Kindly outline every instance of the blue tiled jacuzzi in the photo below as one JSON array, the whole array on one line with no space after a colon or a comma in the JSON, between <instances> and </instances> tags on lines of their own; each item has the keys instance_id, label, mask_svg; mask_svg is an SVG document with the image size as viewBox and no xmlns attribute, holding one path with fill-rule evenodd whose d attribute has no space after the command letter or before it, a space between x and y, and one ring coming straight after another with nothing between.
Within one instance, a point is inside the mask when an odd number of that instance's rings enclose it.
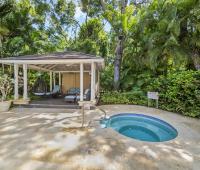
<instances>
[{"instance_id":1,"label":"blue tiled jacuzzi","mask_svg":"<svg viewBox=\"0 0 200 170\"><path fill-rule=\"evenodd\" d=\"M113 128L115 130L121 134L128 137L144 141L156 142L160 142L167 141L174 139L178 134L177 130L171 125L168 123L164 121L154 117L141 114L129 113L121 113L123 114L118 114L110 117L109 119L104 119L100 121L101 125L108 128L109 127Z\"/></svg>"}]
</instances>

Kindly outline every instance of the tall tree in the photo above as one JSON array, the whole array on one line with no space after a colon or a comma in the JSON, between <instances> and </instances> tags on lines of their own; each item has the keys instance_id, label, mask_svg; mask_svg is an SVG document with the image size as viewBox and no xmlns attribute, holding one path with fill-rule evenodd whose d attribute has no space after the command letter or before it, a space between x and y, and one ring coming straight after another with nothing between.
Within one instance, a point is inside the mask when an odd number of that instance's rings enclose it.
<instances>
[{"instance_id":1,"label":"tall tree","mask_svg":"<svg viewBox=\"0 0 200 170\"><path fill-rule=\"evenodd\" d=\"M74 49L80 51L91 54L100 55L103 57L106 57L108 53L108 46L107 48L108 41L108 37L106 32L104 31L103 26L104 26L99 18L92 18L88 20L87 23L82 24L80 28L76 42L74 45Z\"/></svg>"},{"instance_id":2,"label":"tall tree","mask_svg":"<svg viewBox=\"0 0 200 170\"><path fill-rule=\"evenodd\" d=\"M101 14L104 18L104 19L108 21L112 28L112 29L115 33L115 35L117 39L115 50L114 69L114 86L115 90L119 90L120 84L120 74L121 64L124 48L124 42L126 38L130 28L134 25L135 21L134 13L135 11L134 5L133 5L127 0L99 0L99 5L96 0L94 4L93 2L95 1L89 0L82 0L82 3L87 5L92 9L96 8L96 6L100 6L99 10L96 10L96 15L100 15Z\"/></svg>"},{"instance_id":3,"label":"tall tree","mask_svg":"<svg viewBox=\"0 0 200 170\"><path fill-rule=\"evenodd\" d=\"M55 51L62 51L66 49L69 45L69 41L68 32L70 27L72 27L75 21L74 19L75 11L75 5L72 1L60 0L55 0L51 1L47 0L9 0L4 1L12 3L0 3L0 8L3 9L0 14L6 17L1 17L0 35L2 42L1 56L8 56L28 54L43 53ZM11 12L6 16L6 12L11 10ZM14 6L13 11L10 6Z\"/></svg>"},{"instance_id":4,"label":"tall tree","mask_svg":"<svg viewBox=\"0 0 200 170\"><path fill-rule=\"evenodd\" d=\"M0 1L0 47L1 49L3 37L7 35L8 35L9 31L7 27L6 26L6 16L11 13L14 9L14 2L11 0L7 0L3 1Z\"/></svg>"},{"instance_id":5,"label":"tall tree","mask_svg":"<svg viewBox=\"0 0 200 170\"><path fill-rule=\"evenodd\" d=\"M58 0L51 0L50 7L50 18L48 22L48 26L47 26L50 33L51 38L55 40L56 42L60 43L61 50L67 48L69 35L68 32L69 32L69 28L77 24L76 20L74 19L75 11L75 4L72 2L74 1Z\"/></svg>"}]
</instances>

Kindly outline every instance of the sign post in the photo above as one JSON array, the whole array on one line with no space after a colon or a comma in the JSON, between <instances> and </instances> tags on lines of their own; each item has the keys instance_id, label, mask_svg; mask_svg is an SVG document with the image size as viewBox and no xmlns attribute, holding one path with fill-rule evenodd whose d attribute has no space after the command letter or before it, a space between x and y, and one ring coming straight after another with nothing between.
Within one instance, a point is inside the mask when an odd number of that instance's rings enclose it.
<instances>
[{"instance_id":1,"label":"sign post","mask_svg":"<svg viewBox=\"0 0 200 170\"><path fill-rule=\"evenodd\" d=\"M149 103L150 99L152 99L156 100L156 108L158 108L158 102L159 96L158 92L148 92L147 94L148 102L148 106L149 108Z\"/></svg>"}]
</instances>

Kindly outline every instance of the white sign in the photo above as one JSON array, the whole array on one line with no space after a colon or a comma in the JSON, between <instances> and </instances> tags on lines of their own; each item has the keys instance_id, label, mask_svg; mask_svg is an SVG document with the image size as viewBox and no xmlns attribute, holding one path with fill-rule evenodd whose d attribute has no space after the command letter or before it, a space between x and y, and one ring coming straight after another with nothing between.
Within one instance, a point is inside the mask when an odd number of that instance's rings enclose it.
<instances>
[{"instance_id":1,"label":"white sign","mask_svg":"<svg viewBox=\"0 0 200 170\"><path fill-rule=\"evenodd\" d=\"M158 100L159 98L158 92L148 92L147 95L148 99L153 99Z\"/></svg>"}]
</instances>

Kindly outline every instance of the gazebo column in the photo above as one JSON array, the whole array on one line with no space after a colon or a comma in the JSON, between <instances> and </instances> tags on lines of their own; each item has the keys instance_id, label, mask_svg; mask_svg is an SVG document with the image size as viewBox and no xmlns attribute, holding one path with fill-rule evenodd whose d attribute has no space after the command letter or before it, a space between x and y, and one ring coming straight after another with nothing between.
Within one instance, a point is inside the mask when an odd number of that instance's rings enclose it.
<instances>
[{"instance_id":1,"label":"gazebo column","mask_svg":"<svg viewBox=\"0 0 200 170\"><path fill-rule=\"evenodd\" d=\"M84 70L83 63L81 63L80 66L80 100L82 103L83 99L83 89L84 91L83 87L84 89L83 84L84 86L83 81L83 74Z\"/></svg>"},{"instance_id":2,"label":"gazebo column","mask_svg":"<svg viewBox=\"0 0 200 170\"><path fill-rule=\"evenodd\" d=\"M61 76L61 72L59 72L59 82L60 92L62 92L62 89L61 91L62 87Z\"/></svg>"},{"instance_id":3,"label":"gazebo column","mask_svg":"<svg viewBox=\"0 0 200 170\"><path fill-rule=\"evenodd\" d=\"M91 101L95 101L95 64L93 61L91 64Z\"/></svg>"},{"instance_id":4,"label":"gazebo column","mask_svg":"<svg viewBox=\"0 0 200 170\"><path fill-rule=\"evenodd\" d=\"M18 85L18 74L19 68L18 64L14 64L14 99L17 100L19 99L18 88L19 88Z\"/></svg>"},{"instance_id":5,"label":"gazebo column","mask_svg":"<svg viewBox=\"0 0 200 170\"><path fill-rule=\"evenodd\" d=\"M49 72L50 78L50 91L54 90L53 89L52 84L52 72L51 71Z\"/></svg>"},{"instance_id":6,"label":"gazebo column","mask_svg":"<svg viewBox=\"0 0 200 170\"><path fill-rule=\"evenodd\" d=\"M53 84L55 88L56 82L56 74L57 73L53 72Z\"/></svg>"},{"instance_id":7,"label":"gazebo column","mask_svg":"<svg viewBox=\"0 0 200 170\"><path fill-rule=\"evenodd\" d=\"M100 87L100 73L101 72L97 71L97 89L96 90L98 95L99 95Z\"/></svg>"},{"instance_id":8,"label":"gazebo column","mask_svg":"<svg viewBox=\"0 0 200 170\"><path fill-rule=\"evenodd\" d=\"M27 64L23 64L23 78L24 82L23 95L23 99L26 100L28 99L28 91L27 78Z\"/></svg>"}]
</instances>

